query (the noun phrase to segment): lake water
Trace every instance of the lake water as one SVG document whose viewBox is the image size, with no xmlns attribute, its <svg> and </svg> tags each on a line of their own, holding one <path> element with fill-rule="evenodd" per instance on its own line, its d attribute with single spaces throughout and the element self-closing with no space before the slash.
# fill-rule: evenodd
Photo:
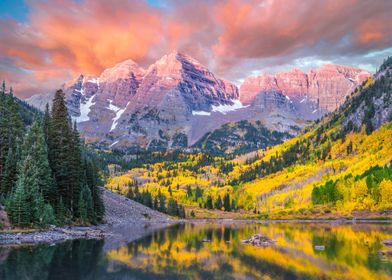
<svg viewBox="0 0 392 280">
<path fill-rule="evenodd" d="M 386 254 L 388 248 L 380 244 L 384 240 L 392 237 L 392 225 L 359 224 L 353 225 L 345 225 L 310 223 L 297 224 L 291 223 L 275 223 L 271 224 L 237 224 L 233 225 L 217 224 L 178 225 L 158 232 L 139 240 L 110 251 L 104 251 L 104 241 L 80 240 L 54 245 L 29 246 L 22 248 L 0 248 L 0 279 L 68 279 L 233 279 L 392 279 L 392 253 Z M 241 240 L 246 239 L 257 232 L 277 241 L 274 247 L 256 247 L 242 244 Z"/>
</svg>

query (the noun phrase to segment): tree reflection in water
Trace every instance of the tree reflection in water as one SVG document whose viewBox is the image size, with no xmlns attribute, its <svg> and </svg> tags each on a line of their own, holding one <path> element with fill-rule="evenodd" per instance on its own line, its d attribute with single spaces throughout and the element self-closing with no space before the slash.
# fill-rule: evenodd
<svg viewBox="0 0 392 280">
<path fill-rule="evenodd" d="M 265 278 L 284 279 L 390 279 L 392 274 L 392 260 L 387 257 L 380 257 L 379 252 L 388 249 L 382 246 L 380 241 L 392 237 L 392 226 L 368 224 L 356 225 L 274 223 L 276 224 L 236 224 L 232 225 L 212 224 L 203 224 L 199 225 L 189 224 L 174 226 L 108 252 L 103 252 L 104 241 L 79 240 L 52 246 L 39 246 L 14 249 L 0 248 L 0 279 L 261 279 Z M 276 241 L 276 246 L 260 248 L 242 244 L 241 241 L 256 233 L 261 233 Z M 325 250 L 315 250 L 318 245 L 324 246 Z"/>
</svg>

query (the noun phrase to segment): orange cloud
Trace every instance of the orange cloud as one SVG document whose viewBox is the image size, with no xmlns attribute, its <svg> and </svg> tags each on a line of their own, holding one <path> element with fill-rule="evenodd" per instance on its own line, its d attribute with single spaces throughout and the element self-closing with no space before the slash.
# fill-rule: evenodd
<svg viewBox="0 0 392 280">
<path fill-rule="evenodd" d="M 155 7 L 142 0 L 109 1 L 105 0 L 28 0 L 30 11 L 28 23 L 20 23 L 9 20 L 0 20 L 0 77 L 5 77 L 15 84 L 21 95 L 25 96 L 57 87 L 63 82 L 81 73 L 96 74 L 120 61 L 130 58 L 145 66 L 174 49 L 185 52 L 211 67 L 226 78 L 233 78 L 232 71 L 237 68 L 236 75 L 244 75 L 252 69 L 238 69 L 246 61 L 267 59 L 299 55 L 329 55 L 341 56 L 365 53 L 390 47 L 392 43 L 392 31 L 389 27 L 392 23 L 392 1 L 386 0 L 373 1 L 361 0 L 312 0 L 308 1 L 296 0 L 231 0 L 221 1 L 205 0 L 193 1 L 167 0 L 163 7 Z"/>
</svg>

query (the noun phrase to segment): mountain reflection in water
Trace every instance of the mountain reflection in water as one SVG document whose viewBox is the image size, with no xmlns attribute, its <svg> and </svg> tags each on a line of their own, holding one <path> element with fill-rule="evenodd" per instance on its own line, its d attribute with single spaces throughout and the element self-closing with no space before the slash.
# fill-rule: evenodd
<svg viewBox="0 0 392 280">
<path fill-rule="evenodd" d="M 389 248 L 382 245 L 382 241 L 392 237 L 392 225 L 361 224 L 353 225 L 343 225 L 324 223 L 272 223 L 270 224 L 192 224 L 178 225 L 157 232 L 142 239 L 107 252 L 103 250 L 104 241 L 86 240 L 71 241 L 56 245 L 27 246 L 15 248 L 0 247 L 0 279 L 141 279 L 321 279 L 392 279 L 392 254 Z M 258 247 L 241 244 L 243 240 L 257 233 L 259 233 L 276 241 L 276 246 Z"/>
</svg>

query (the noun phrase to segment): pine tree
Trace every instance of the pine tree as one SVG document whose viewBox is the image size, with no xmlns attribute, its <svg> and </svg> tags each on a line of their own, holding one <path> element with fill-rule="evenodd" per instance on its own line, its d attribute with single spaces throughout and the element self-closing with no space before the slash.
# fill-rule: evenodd
<svg viewBox="0 0 392 280">
<path fill-rule="evenodd" d="M 210 194 L 207 198 L 206 204 L 206 208 L 209 209 L 213 209 L 213 204 L 211 195 Z"/>
<path fill-rule="evenodd" d="M 37 117 L 33 123 L 27 136 L 25 137 L 22 149 L 21 155 L 22 159 L 28 157 L 26 156 L 31 156 L 34 161 L 34 164 L 36 169 L 35 178 L 38 190 L 38 192 L 42 193 L 45 200 L 45 202 L 55 203 L 57 194 L 55 187 L 55 183 L 52 177 L 51 170 L 49 165 L 48 156 L 48 152 L 45 140 L 45 137 L 43 129 Z"/>
<path fill-rule="evenodd" d="M 24 185 L 23 180 L 18 180 L 15 190 L 11 197 L 7 206 L 7 211 L 11 219 L 13 225 L 17 227 L 26 227 L 30 225 L 31 210 L 29 206 L 28 199 L 28 195 L 25 189 Z"/>
<path fill-rule="evenodd" d="M 45 228 L 46 227 L 50 224 L 55 224 L 55 216 L 54 211 L 51 205 L 46 203 L 45 202 L 43 196 L 44 195 L 39 194 L 36 199 L 35 206 L 35 208 L 33 212 L 34 214 L 34 224 L 39 227 L 41 228 Z"/>
<path fill-rule="evenodd" d="M 75 204 L 76 201 L 78 201 L 81 190 L 80 189 L 81 184 L 87 184 L 87 182 L 82 180 L 82 173 L 86 174 L 87 166 L 82 167 L 81 145 L 80 138 L 75 122 L 73 127 L 70 131 L 70 137 L 68 155 L 68 161 L 70 165 L 68 167 L 68 172 L 69 176 L 68 180 L 69 188 L 71 192 L 70 196 L 71 200 L 71 208 L 74 213 L 78 213 L 78 204 Z M 91 192 L 93 185 L 89 186 Z"/>
<path fill-rule="evenodd" d="M 222 200 L 220 196 L 218 194 L 218 198 L 216 200 L 215 204 L 215 208 L 220 210 L 222 207 Z"/>
<path fill-rule="evenodd" d="M 55 213 L 56 217 L 56 220 L 59 225 L 64 225 L 66 220 L 66 210 L 63 201 L 61 195 L 56 205 L 56 209 Z"/>
<path fill-rule="evenodd" d="M 49 132 L 50 134 L 51 128 L 51 117 L 50 113 L 49 106 L 50 105 L 46 104 L 45 111 L 42 123 L 46 143 L 48 144 Z"/>
<path fill-rule="evenodd" d="M 63 91 L 57 91 L 53 100 L 52 111 L 52 117 L 50 123 L 50 127 L 47 138 L 49 155 L 49 162 L 53 172 L 59 194 L 63 199 L 64 206 L 72 211 L 71 206 L 72 195 L 68 181 L 69 177 L 68 166 L 69 164 L 68 159 L 69 142 L 70 130 L 68 122 L 68 114 L 65 104 Z"/>
<path fill-rule="evenodd" d="M 159 197 L 155 196 L 153 204 L 153 209 L 158 210 L 159 208 L 159 203 L 158 198 Z"/>
<path fill-rule="evenodd" d="M 153 206 L 153 203 L 151 193 L 147 190 L 145 191 L 144 191 L 142 195 L 143 199 L 142 200 L 142 204 L 150 208 L 154 207 Z"/>
<path fill-rule="evenodd" d="M 103 220 L 105 210 L 104 205 L 102 198 L 102 192 L 98 187 L 101 183 L 99 176 L 98 168 L 94 160 L 89 158 L 86 154 L 86 152 L 84 152 L 82 157 L 84 158 L 83 161 L 84 162 L 83 167 L 85 178 L 84 180 L 86 185 L 89 187 L 92 196 L 94 213 L 95 217 L 94 222 L 99 222 Z"/>
<path fill-rule="evenodd" d="M 203 193 L 202 189 L 198 186 L 197 185 L 195 192 L 195 201 L 196 201 L 200 198 L 202 197 Z"/>
<path fill-rule="evenodd" d="M 167 212 L 169 215 L 176 216 L 178 215 L 178 206 L 176 201 L 171 197 L 170 199 L 169 199 Z"/>
<path fill-rule="evenodd" d="M 77 142 L 75 133 L 70 124 L 67 110 L 62 90 L 58 90 L 53 100 L 51 121 L 50 122 L 50 130 L 48 134 L 49 162 L 53 172 L 59 194 L 62 196 L 65 208 L 70 211 L 72 216 L 75 217 L 80 213 L 77 210 L 79 203 L 78 203 L 81 181 L 80 168 L 81 170 L 79 143 L 75 143 Z"/>
<path fill-rule="evenodd" d="M 93 221 L 94 221 L 94 217 L 93 204 L 92 198 L 90 190 L 87 186 L 84 185 L 81 190 L 79 197 L 78 205 L 79 217 L 82 223 L 83 224 L 87 224 Z"/>
<path fill-rule="evenodd" d="M 17 179 L 17 164 L 20 158 L 19 147 L 14 147 L 16 148 L 11 147 L 8 149 L 8 153 L 3 170 L 1 185 L 2 193 L 6 195 L 10 194 L 15 183 Z"/>
<path fill-rule="evenodd" d="M 186 188 L 187 192 L 187 197 L 188 199 L 192 197 L 192 191 L 190 186 L 188 184 Z"/>
<path fill-rule="evenodd" d="M 132 187 L 128 187 L 128 191 L 127 192 L 126 197 L 132 200 L 134 199 L 134 194 L 132 190 Z"/>
<path fill-rule="evenodd" d="M 186 218 L 186 214 L 185 209 L 182 205 L 179 205 L 178 208 L 178 215 L 180 218 L 184 218 L 184 219 Z"/>
<path fill-rule="evenodd" d="M 231 204 L 230 197 L 229 193 L 226 193 L 224 197 L 224 203 L 223 201 L 224 210 L 229 212 L 230 210 L 231 212 Z"/>
<path fill-rule="evenodd" d="M 164 195 L 162 195 L 160 190 L 160 188 L 158 192 L 159 206 L 159 211 L 165 213 L 166 211 L 166 199 Z"/>
<path fill-rule="evenodd" d="M 15 184 L 17 173 L 17 163 L 19 160 L 19 151 L 18 147 L 20 144 L 23 134 L 23 123 L 19 111 L 19 106 L 15 100 L 11 89 L 8 95 L 5 91 L 5 83 L 3 82 L 2 90 L 0 93 L 0 194 L 5 195 L 10 193 L 14 184 Z"/>
</svg>

